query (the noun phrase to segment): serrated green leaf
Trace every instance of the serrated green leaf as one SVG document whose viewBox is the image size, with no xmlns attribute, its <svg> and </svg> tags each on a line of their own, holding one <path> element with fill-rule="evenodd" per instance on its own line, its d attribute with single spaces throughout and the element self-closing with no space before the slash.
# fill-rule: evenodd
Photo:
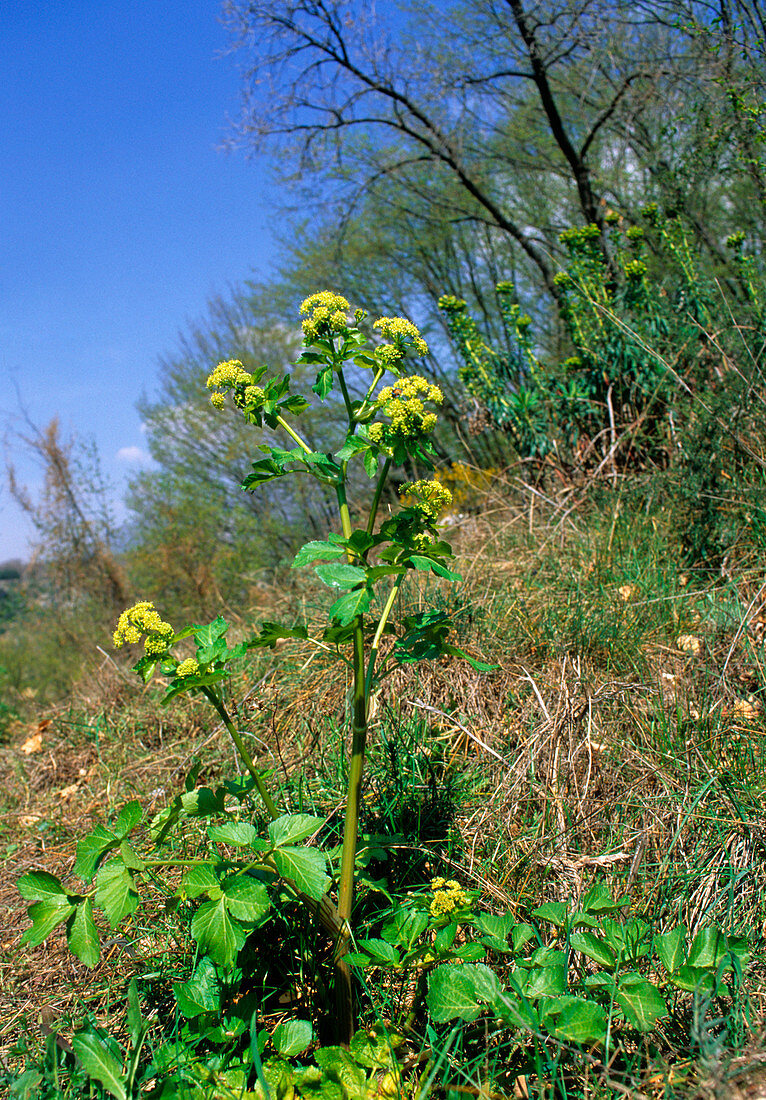
<svg viewBox="0 0 766 1100">
<path fill-rule="evenodd" d="M 715 969 L 727 953 L 726 937 L 722 931 L 716 927 L 699 929 L 690 946 L 687 962 L 689 966 Z"/>
<path fill-rule="evenodd" d="M 608 970 L 613 970 L 617 962 L 617 955 L 607 942 L 590 932 L 573 932 L 570 938 L 570 944 L 575 950 L 579 951 Z"/>
<path fill-rule="evenodd" d="M 102 825 L 97 825 L 92 832 L 81 839 L 77 845 L 74 872 L 87 883 L 91 881 L 98 865 L 105 855 L 111 850 L 119 846 L 120 840 L 113 832 Z"/>
<path fill-rule="evenodd" d="M 603 1042 L 606 1036 L 607 1014 L 601 1006 L 594 1002 L 572 998 L 559 1014 L 551 1033 L 557 1038 L 586 1045 Z"/>
<path fill-rule="evenodd" d="M 175 983 L 173 988 L 180 1011 L 188 1020 L 207 1012 L 219 1012 L 221 997 L 221 981 L 217 970 L 210 957 L 202 956 L 191 978 L 186 983 Z"/>
<path fill-rule="evenodd" d="M 273 847 L 281 847 L 287 844 L 295 844 L 313 835 L 325 822 L 324 818 L 312 815 L 300 814 L 285 814 L 268 824 L 268 831 Z"/>
<path fill-rule="evenodd" d="M 261 922 L 268 912 L 271 904 L 268 892 L 264 884 L 248 875 L 235 875 L 221 884 L 229 913 L 239 920 L 254 924 Z"/>
<path fill-rule="evenodd" d="M 192 899 L 204 894 L 208 894 L 212 891 L 216 891 L 216 896 L 220 896 L 220 886 L 219 881 L 214 871 L 212 863 L 205 862 L 197 864 L 191 868 L 183 878 L 179 892 L 185 896 Z"/>
<path fill-rule="evenodd" d="M 91 1030 L 85 1030 L 75 1034 L 72 1039 L 72 1048 L 89 1076 L 100 1083 L 117 1100 L 127 1100 L 127 1093 L 123 1068 L 120 1062 L 108 1048 L 104 1039 Z"/>
<path fill-rule="evenodd" d="M 261 624 L 260 634 L 246 642 L 248 648 L 265 647 L 275 648 L 277 641 L 290 638 L 303 639 L 307 638 L 308 632 L 305 626 L 286 627 L 276 623 L 268 621 Z"/>
<path fill-rule="evenodd" d="M 686 954 L 686 942 L 687 928 L 683 924 L 674 929 L 654 937 L 654 945 L 660 960 L 668 973 L 673 973 L 685 962 Z"/>
<path fill-rule="evenodd" d="M 292 563 L 291 568 L 299 568 L 318 560 L 333 560 L 345 557 L 346 552 L 344 548 L 325 541 L 310 541 L 300 548 Z"/>
<path fill-rule="evenodd" d="M 299 889 L 315 900 L 321 900 L 329 887 L 330 881 L 326 873 L 326 860 L 324 854 L 313 848 L 284 847 L 274 851 L 272 858 L 280 875 L 293 880 Z"/>
<path fill-rule="evenodd" d="M 365 938 L 357 941 L 359 945 L 373 960 L 395 966 L 400 963 L 400 958 L 399 954 L 393 946 L 384 940 L 375 938 Z"/>
<path fill-rule="evenodd" d="M 220 899 L 205 901 L 196 912 L 191 923 L 191 933 L 203 952 L 209 954 L 213 961 L 225 967 L 230 967 L 246 939 L 246 932 L 229 913 L 225 897 L 221 895 Z"/>
<path fill-rule="evenodd" d="M 78 903 L 67 923 L 67 937 L 68 945 L 73 954 L 89 968 L 95 967 L 98 963 L 100 955 L 100 947 L 98 933 L 93 918 L 92 899 L 89 897 Z"/>
<path fill-rule="evenodd" d="M 510 950 L 508 946 L 507 939 L 515 925 L 515 920 L 513 914 L 508 913 L 501 916 L 486 914 L 478 914 L 475 919 L 475 926 L 484 933 L 483 942 L 494 949 L 503 952 Z"/>
<path fill-rule="evenodd" d="M 219 639 L 223 638 L 228 630 L 228 622 L 220 615 L 208 624 L 194 624 L 194 637 L 198 647 L 204 647 L 213 645 Z"/>
<path fill-rule="evenodd" d="M 114 825 L 114 831 L 120 839 L 125 838 L 141 821 L 143 817 L 143 811 L 140 802 L 133 800 L 123 806 Z"/>
<path fill-rule="evenodd" d="M 546 996 L 558 996 L 566 992 L 566 970 L 564 966 L 552 965 L 539 969 L 535 969 L 529 973 L 529 977 L 523 988 L 526 996 L 530 999 Z"/>
<path fill-rule="evenodd" d="M 341 561 L 322 564 L 316 567 L 314 571 L 327 586 L 348 589 L 364 582 L 366 578 L 365 569 Z"/>
<path fill-rule="evenodd" d="M 20 941 L 21 945 L 28 944 L 33 947 L 41 944 L 57 926 L 69 919 L 75 908 L 74 903 L 66 896 L 61 895 L 33 903 L 28 910 L 28 914 L 33 922 L 32 926 L 26 930 Z"/>
<path fill-rule="evenodd" d="M 434 937 L 433 944 L 433 950 L 438 954 L 445 953 L 450 950 L 454 942 L 457 932 L 458 927 L 456 923 L 451 923 L 438 930 Z"/>
<path fill-rule="evenodd" d="M 561 927 L 565 924 L 567 909 L 567 905 L 562 902 L 550 902 L 537 907 L 531 914 L 539 919 L 544 920 L 552 924 L 556 927 Z"/>
<path fill-rule="evenodd" d="M 308 1020 L 287 1020 L 278 1025 L 272 1036 L 272 1042 L 279 1053 L 284 1056 L 289 1057 L 299 1054 L 306 1050 L 313 1040 L 313 1026 Z"/>
<path fill-rule="evenodd" d="M 458 1018 L 469 1022 L 477 1018 L 481 1011 L 472 979 L 462 966 L 447 964 L 438 967 L 429 977 L 426 1002 L 434 1022 L 446 1022 Z"/>
<path fill-rule="evenodd" d="M 424 556 L 418 555 L 410 555 L 409 562 L 418 570 L 432 572 L 438 576 L 448 579 L 454 582 L 462 581 L 462 576 L 450 570 L 438 562 Z"/>
<path fill-rule="evenodd" d="M 376 477 L 378 472 L 378 454 L 377 450 L 371 448 L 364 453 L 363 460 L 363 464 L 368 477 L 368 478 L 372 479 Z"/>
<path fill-rule="evenodd" d="M 61 897 L 66 898 L 67 894 L 63 886 L 55 876 L 44 871 L 34 871 L 26 874 L 19 878 L 16 885 L 22 899 L 33 901 L 39 901 Z"/>
<path fill-rule="evenodd" d="M 642 1032 L 650 1031 L 658 1019 L 668 1014 L 668 1008 L 659 990 L 654 985 L 637 973 L 629 972 L 620 977 L 615 999 L 620 1006 L 628 1022 Z"/>
<path fill-rule="evenodd" d="M 533 925 L 526 923 L 520 923 L 514 926 L 511 936 L 511 942 L 514 952 L 520 951 L 527 943 L 536 939 L 537 933 Z"/>
<path fill-rule="evenodd" d="M 360 587 L 337 600 L 331 607 L 328 613 L 331 619 L 337 620 L 340 625 L 346 625 L 369 609 L 371 598 L 371 592 L 366 588 Z"/>
<path fill-rule="evenodd" d="M 252 825 L 246 822 L 228 822 L 222 825 L 214 825 L 208 826 L 207 831 L 208 836 L 212 841 L 224 843 L 237 847 L 252 846 L 258 839 L 257 831 Z"/>
<path fill-rule="evenodd" d="M 116 927 L 122 919 L 136 909 L 139 900 L 132 874 L 121 860 L 114 859 L 100 866 L 96 876 L 96 902 L 103 910 L 112 928 Z"/>
</svg>

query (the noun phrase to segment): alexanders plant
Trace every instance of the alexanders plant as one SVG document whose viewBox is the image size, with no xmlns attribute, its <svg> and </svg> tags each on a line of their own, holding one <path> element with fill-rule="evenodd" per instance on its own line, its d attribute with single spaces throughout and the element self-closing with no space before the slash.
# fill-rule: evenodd
<svg viewBox="0 0 766 1100">
<path fill-rule="evenodd" d="M 54 876 L 41 870 L 23 876 L 18 885 L 34 920 L 23 941 L 36 945 L 65 922 L 70 949 L 90 967 L 99 960 L 99 939 L 92 908 L 99 907 L 114 928 L 138 908 L 141 883 L 182 872 L 180 885 L 163 887 L 179 904 L 193 903 L 191 933 L 198 946 L 198 962 L 191 980 L 177 989 L 178 1005 L 187 1018 L 220 1011 L 228 980 L 251 933 L 266 923 L 282 900 L 297 900 L 310 908 L 334 939 L 334 1017 L 338 1042 L 348 1046 L 354 1031 L 352 981 L 345 957 L 350 949 L 360 805 L 371 700 L 383 680 L 400 665 L 445 656 L 463 657 L 479 670 L 489 669 L 448 641 L 453 623 L 443 609 L 396 616 L 397 599 L 408 578 L 430 574 L 453 583 L 461 579 L 450 567 L 453 552 L 436 525 L 452 494 L 437 481 L 419 476 L 402 489 L 400 510 L 378 520 L 386 483 L 395 467 L 433 470 L 432 435 L 443 393 L 423 375 L 409 372 L 409 363 L 429 350 L 414 324 L 401 317 L 382 317 L 365 333 L 366 316 L 333 291 L 322 291 L 302 303 L 304 346 L 298 362 L 317 369 L 311 395 L 291 393 L 291 374 L 269 374 L 266 365 L 249 372 L 235 359 L 218 364 L 207 379 L 212 404 L 224 414 L 229 407 L 255 427 L 283 434 L 287 447 L 263 441 L 243 489 L 254 492 L 273 480 L 295 474 L 308 475 L 336 494 L 339 529 L 300 548 L 292 567 L 311 566 L 332 594 L 325 627 L 314 634 L 303 624 L 264 623 L 256 635 L 230 645 L 224 618 L 176 631 L 149 602 L 141 601 L 121 614 L 114 637 L 116 646 L 144 644 L 135 670 L 146 683 L 158 672 L 168 681 L 163 703 L 182 693 L 203 695 L 220 717 L 250 777 L 224 783 L 216 789 L 195 786 L 199 767 L 188 777 L 185 791 L 151 823 L 149 851 L 136 842 L 145 822 L 140 804 L 129 802 L 111 827 L 99 825 L 79 843 L 75 870 L 87 887 L 73 894 Z M 331 898 L 327 858 L 320 848 L 303 843 L 322 832 L 323 818 L 281 812 L 241 735 L 226 692 L 233 665 L 252 648 L 271 647 L 288 638 L 300 639 L 347 666 L 352 680 L 349 759 L 343 838 L 337 875 L 337 907 Z M 325 400 L 334 388 L 341 392 L 345 416 L 334 453 L 316 452 L 301 434 L 301 417 L 315 400 Z M 207 852 L 194 860 L 174 860 L 162 849 L 170 834 L 192 818 L 216 818 L 207 828 Z M 258 794 L 270 823 L 265 837 L 237 810 L 252 793 Z M 362 465 L 371 489 L 352 507 L 351 490 L 355 466 Z M 191 640 L 195 656 L 183 656 Z"/>
</svg>

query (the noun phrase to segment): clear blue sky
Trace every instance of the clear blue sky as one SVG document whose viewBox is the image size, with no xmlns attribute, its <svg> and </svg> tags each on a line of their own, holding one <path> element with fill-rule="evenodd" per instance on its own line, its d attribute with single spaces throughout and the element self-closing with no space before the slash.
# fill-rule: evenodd
<svg viewBox="0 0 766 1100">
<path fill-rule="evenodd" d="M 0 189 L 0 412 L 8 452 L 32 490 L 40 478 L 12 437 L 20 401 L 40 427 L 58 414 L 64 431 L 96 439 L 106 471 L 118 484 L 141 457 L 144 442 L 134 402 L 156 385 L 159 356 L 173 350 L 179 331 L 204 313 L 208 298 L 253 275 L 266 275 L 273 258 L 274 193 L 265 163 L 218 150 L 239 110 L 238 57 L 227 53 L 228 34 L 218 21 L 219 0 L 9 0 L 0 13 L 0 114 L 3 137 Z M 0 560 L 26 554 L 29 527 L 3 487 L 0 493 Z"/>
</svg>

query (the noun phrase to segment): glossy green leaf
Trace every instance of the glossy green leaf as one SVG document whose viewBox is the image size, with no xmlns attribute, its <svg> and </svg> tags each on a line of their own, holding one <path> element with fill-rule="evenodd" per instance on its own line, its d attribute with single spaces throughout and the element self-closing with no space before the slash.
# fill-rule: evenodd
<svg viewBox="0 0 766 1100">
<path fill-rule="evenodd" d="M 271 857 L 280 875 L 293 880 L 300 890 L 316 900 L 321 900 L 329 887 L 330 881 L 326 873 L 326 860 L 324 854 L 313 848 L 284 847 L 276 850 Z"/>
<path fill-rule="evenodd" d="M 16 885 L 22 899 L 33 901 L 42 901 L 47 899 L 66 898 L 68 894 L 56 876 L 44 871 L 34 871 L 26 874 L 19 878 Z"/>
<path fill-rule="evenodd" d="M 32 926 L 26 930 L 21 939 L 20 944 L 25 945 L 36 946 L 43 942 L 52 931 L 71 916 L 75 907 L 75 903 L 63 894 L 36 902 L 28 908 L 28 913 L 33 922 Z"/>
<path fill-rule="evenodd" d="M 315 834 L 325 823 L 325 818 L 313 815 L 299 814 L 286 814 L 271 822 L 268 827 L 269 836 L 274 847 L 281 847 L 288 844 L 295 844 Z"/>
<path fill-rule="evenodd" d="M 175 983 L 173 988 L 180 1011 L 187 1018 L 193 1018 L 207 1012 L 219 1012 L 221 997 L 221 981 L 216 967 L 209 957 L 203 956 L 197 965 L 191 978 L 186 983 Z"/>
<path fill-rule="evenodd" d="M 263 883 L 248 875 L 235 875 L 221 884 L 229 913 L 239 920 L 253 924 L 261 922 L 269 910 L 271 904 L 268 892 Z"/>
<path fill-rule="evenodd" d="M 359 946 L 376 962 L 395 966 L 400 963 L 400 957 L 398 951 L 389 943 L 382 939 L 372 938 L 368 939 L 364 938 L 357 941 Z"/>
<path fill-rule="evenodd" d="M 137 907 L 139 899 L 132 874 L 120 859 L 114 859 L 102 865 L 96 874 L 96 902 L 103 910 L 112 928 L 116 927 L 124 917 L 133 912 Z"/>
<path fill-rule="evenodd" d="M 371 598 L 371 593 L 367 588 L 361 587 L 339 598 L 331 607 L 328 613 L 330 618 L 337 621 L 341 625 L 346 625 L 369 609 Z"/>
<path fill-rule="evenodd" d="M 105 1039 L 91 1029 L 86 1029 L 75 1034 L 72 1039 L 72 1046 L 77 1057 L 90 1077 L 97 1081 L 117 1100 L 127 1100 L 125 1077 L 121 1062 L 109 1048 Z"/>
<path fill-rule="evenodd" d="M 465 967 L 452 964 L 445 964 L 435 969 L 428 979 L 428 992 L 426 996 L 426 1002 L 434 1022 L 447 1022 L 454 1019 L 462 1019 L 469 1022 L 477 1018 L 481 1011 L 473 980 Z"/>
<path fill-rule="evenodd" d="M 122 839 L 126 837 L 141 821 L 143 817 L 143 811 L 140 803 L 136 800 L 132 800 L 122 807 L 114 825 L 114 832 Z"/>
<path fill-rule="evenodd" d="M 207 831 L 208 836 L 212 841 L 224 843 L 237 847 L 252 846 L 258 839 L 257 830 L 248 822 L 228 822 L 222 825 L 209 825 Z"/>
<path fill-rule="evenodd" d="M 686 956 L 686 942 L 687 928 L 683 924 L 671 930 L 654 937 L 654 945 L 660 960 L 668 973 L 673 973 L 684 964 Z"/>
<path fill-rule="evenodd" d="M 410 563 L 418 570 L 432 572 L 438 576 L 448 579 L 454 582 L 458 582 L 462 581 L 462 576 L 450 570 L 439 562 L 427 557 L 419 555 L 411 555 L 409 559 Z"/>
<path fill-rule="evenodd" d="M 690 967 L 711 968 L 716 968 L 727 953 L 726 935 L 716 927 L 699 929 L 690 946 L 687 962 Z"/>
<path fill-rule="evenodd" d="M 552 1032 L 556 1038 L 587 1045 L 603 1042 L 606 1035 L 607 1015 L 603 1007 L 593 1002 L 572 998 L 557 1017 Z"/>
<path fill-rule="evenodd" d="M 73 954 L 89 968 L 95 967 L 98 963 L 100 955 L 100 947 L 98 933 L 93 919 L 92 900 L 88 897 L 79 902 L 67 923 L 67 937 L 68 945 Z"/>
<path fill-rule="evenodd" d="M 318 560 L 333 560 L 345 557 L 346 552 L 344 548 L 325 541 L 310 541 L 300 548 L 292 563 L 291 568 L 299 568 Z"/>
<path fill-rule="evenodd" d="M 615 999 L 621 1008 L 627 1021 L 641 1032 L 649 1032 L 659 1018 L 668 1014 L 668 1008 L 659 990 L 654 985 L 637 973 L 629 972 L 620 977 Z"/>
<path fill-rule="evenodd" d="M 709 968 L 684 965 L 668 976 L 670 983 L 681 990 L 688 992 L 709 994 L 713 992 L 716 983 L 715 974 Z"/>
<path fill-rule="evenodd" d="M 562 902 L 549 902 L 538 907 L 532 911 L 532 915 L 539 919 L 544 920 L 552 924 L 556 927 L 562 927 L 566 921 L 567 905 Z"/>
<path fill-rule="evenodd" d="M 225 897 L 204 902 L 197 911 L 192 919 L 191 928 L 192 935 L 199 945 L 202 951 L 210 955 L 213 961 L 225 967 L 232 966 L 237 953 L 245 943 L 246 933 L 229 913 Z"/>
<path fill-rule="evenodd" d="M 272 1036 L 272 1041 L 277 1051 L 283 1056 L 290 1057 L 301 1053 L 308 1048 L 313 1039 L 313 1026 L 308 1020 L 292 1019 L 285 1021 L 278 1025 Z"/>
<path fill-rule="evenodd" d="M 570 946 L 607 969 L 613 970 L 617 962 L 617 955 L 610 945 L 590 931 L 572 933 L 570 940 Z"/>
<path fill-rule="evenodd" d="M 365 569 L 343 562 L 329 562 L 316 567 L 315 572 L 326 585 L 333 587 L 348 589 L 364 582 L 366 578 Z"/>
<path fill-rule="evenodd" d="M 80 840 L 77 845 L 74 872 L 86 882 L 90 882 L 100 862 L 109 851 L 119 846 L 121 840 L 113 832 L 102 825 L 97 825 L 91 832 Z"/>
</svg>

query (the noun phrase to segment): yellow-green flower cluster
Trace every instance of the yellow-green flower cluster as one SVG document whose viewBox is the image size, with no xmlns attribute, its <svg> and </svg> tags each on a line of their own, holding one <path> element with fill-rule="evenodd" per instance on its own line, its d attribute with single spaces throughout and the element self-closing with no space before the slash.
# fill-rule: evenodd
<svg viewBox="0 0 766 1100">
<path fill-rule="evenodd" d="M 559 236 L 559 241 L 563 244 L 577 248 L 595 240 L 600 236 L 600 230 L 598 225 L 593 222 L 581 227 L 573 227 L 561 232 Z"/>
<path fill-rule="evenodd" d="M 437 480 L 419 480 L 404 487 L 400 498 L 403 504 L 414 508 L 421 514 L 428 525 L 433 525 L 444 510 L 452 504 L 452 491 Z"/>
<path fill-rule="evenodd" d="M 441 878 L 435 878 L 430 885 L 434 895 L 430 905 L 430 913 L 433 918 L 437 918 L 448 915 L 458 909 L 462 909 L 468 906 L 469 899 L 458 883 L 454 880 L 445 880 Z"/>
<path fill-rule="evenodd" d="M 223 408 L 225 403 L 224 391 L 239 387 L 245 387 L 252 388 L 253 376 L 245 371 L 242 363 L 238 360 L 229 360 L 220 363 L 210 374 L 206 384 L 208 389 L 217 391 L 211 395 L 211 404 L 217 409 Z"/>
<path fill-rule="evenodd" d="M 413 349 L 418 356 L 424 356 L 428 354 L 428 346 L 421 336 L 417 327 L 410 321 L 401 317 L 382 317 L 374 322 L 373 328 L 379 329 L 383 337 L 391 342 L 391 346 L 379 348 L 377 353 L 379 358 L 389 365 L 402 358 L 408 350 Z"/>
<path fill-rule="evenodd" d="M 735 250 L 741 248 L 745 240 L 745 232 L 740 230 L 730 235 L 726 241 L 726 245 L 730 248 Z"/>
<path fill-rule="evenodd" d="M 113 636 L 113 644 L 118 648 L 125 644 L 137 644 L 141 639 L 142 635 L 146 635 L 144 646 L 146 654 L 150 656 L 160 656 L 167 652 L 170 640 L 175 632 L 170 624 L 162 620 L 152 602 L 142 601 L 122 612 Z"/>
<path fill-rule="evenodd" d="M 626 239 L 632 243 L 640 241 L 645 237 L 645 233 L 642 227 L 638 226 L 632 226 L 625 232 Z"/>
<path fill-rule="evenodd" d="M 645 274 L 647 270 L 647 266 L 643 261 L 636 259 L 625 263 L 624 268 L 625 275 L 628 280 L 635 281 L 640 280 Z"/>
<path fill-rule="evenodd" d="M 553 278 L 553 285 L 559 287 L 564 287 L 568 286 L 573 282 L 572 277 L 569 272 L 563 270 L 556 273 Z"/>
<path fill-rule="evenodd" d="M 192 658 L 187 658 L 178 665 L 175 672 L 176 677 L 185 678 L 195 675 L 199 672 L 200 666 L 196 659 Z"/>
<path fill-rule="evenodd" d="M 344 330 L 348 325 L 347 315 L 350 309 L 349 303 L 346 298 L 332 291 L 326 290 L 311 295 L 302 302 L 300 308 L 300 314 L 311 314 L 302 321 L 302 326 L 305 336 L 311 340 L 324 336 L 332 336 Z"/>
<path fill-rule="evenodd" d="M 418 375 L 399 380 L 395 386 L 384 387 L 378 395 L 377 409 L 390 419 L 391 424 L 375 423 L 369 427 L 369 438 L 380 447 L 388 448 L 397 443 L 415 439 L 432 431 L 438 421 L 435 413 L 426 411 L 425 402 L 440 405 L 444 398 L 440 388 Z"/>
</svg>

